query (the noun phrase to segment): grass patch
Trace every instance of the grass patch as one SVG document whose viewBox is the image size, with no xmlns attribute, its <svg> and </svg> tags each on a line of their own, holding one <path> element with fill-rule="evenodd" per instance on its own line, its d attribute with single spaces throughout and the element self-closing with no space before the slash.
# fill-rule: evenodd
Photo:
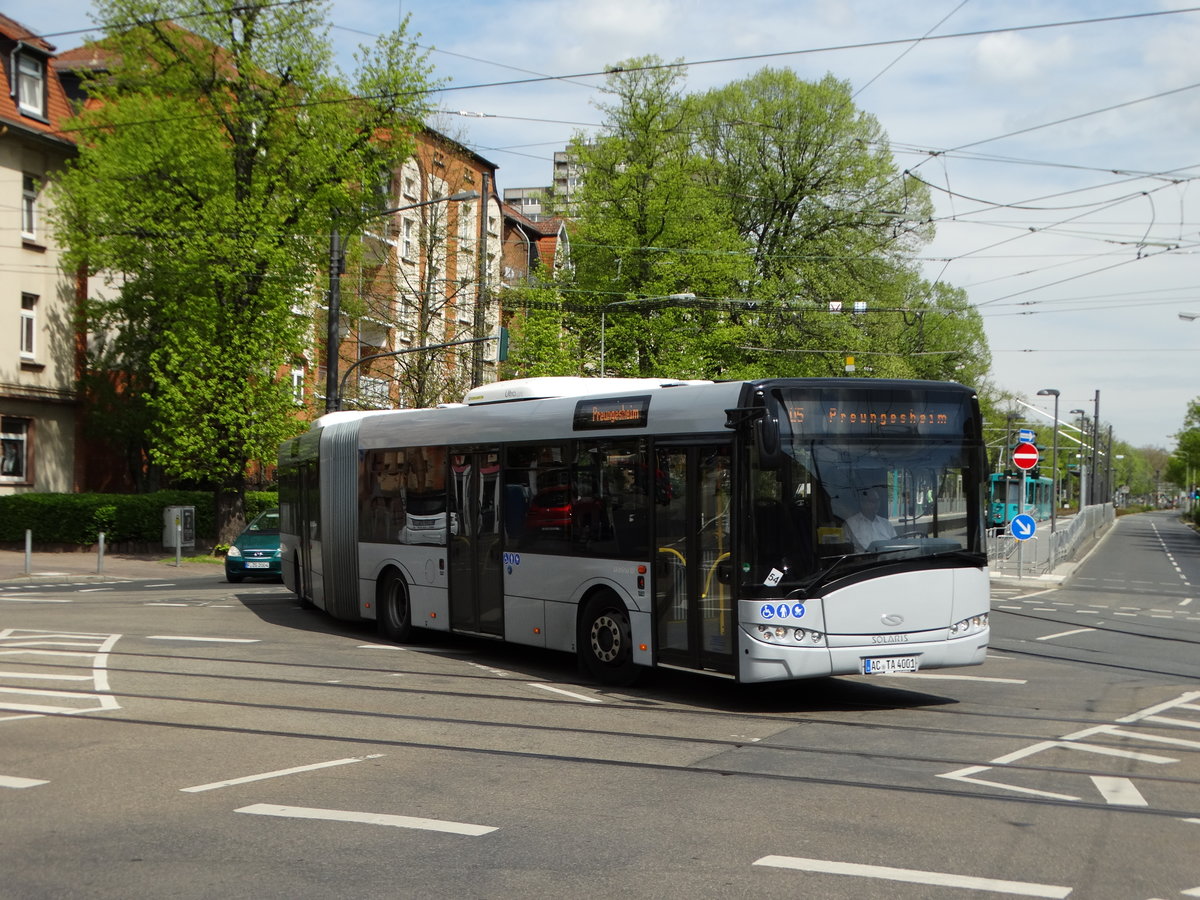
<svg viewBox="0 0 1200 900">
<path fill-rule="evenodd" d="M 198 564 L 223 565 L 224 558 L 207 554 L 202 555 L 182 556 L 180 561 L 184 564 Z M 172 556 L 161 560 L 161 562 L 174 565 L 176 557 Z"/>
</svg>

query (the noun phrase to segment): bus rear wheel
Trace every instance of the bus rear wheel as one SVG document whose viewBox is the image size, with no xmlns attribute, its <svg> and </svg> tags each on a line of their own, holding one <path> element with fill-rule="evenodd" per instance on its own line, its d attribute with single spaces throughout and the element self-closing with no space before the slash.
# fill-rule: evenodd
<svg viewBox="0 0 1200 900">
<path fill-rule="evenodd" d="M 627 687 L 637 681 L 641 668 L 633 662 L 632 636 L 628 613 L 619 597 L 609 591 L 593 596 L 586 604 L 580 621 L 577 648 L 582 669 L 587 675 L 605 684 Z"/>
<path fill-rule="evenodd" d="M 377 593 L 376 614 L 378 632 L 389 641 L 400 643 L 411 641 L 413 634 L 411 608 L 405 583 L 397 572 L 390 570 L 380 583 Z"/>
</svg>

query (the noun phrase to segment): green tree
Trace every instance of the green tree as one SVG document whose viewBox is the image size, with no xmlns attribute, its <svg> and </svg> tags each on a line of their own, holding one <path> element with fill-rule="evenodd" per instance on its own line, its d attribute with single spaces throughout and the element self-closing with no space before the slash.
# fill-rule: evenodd
<svg viewBox="0 0 1200 900">
<path fill-rule="evenodd" d="M 90 328 L 104 340 L 92 364 L 125 373 L 146 404 L 149 457 L 174 479 L 213 487 L 217 493 L 218 540 L 231 540 L 243 520 L 247 464 L 273 458 L 278 442 L 299 426 L 285 373 L 312 339 L 316 277 L 327 268 L 330 227 L 353 232 L 370 211 L 378 181 L 408 155 L 428 84 L 428 66 L 402 27 L 361 51 L 353 79 L 333 69 L 324 5 L 247 0 L 232 7 L 216 0 L 96 0 L 97 20 L 106 34 L 94 49 L 106 65 L 84 84 L 92 101 L 73 123 L 80 153 L 57 187 L 58 238 L 69 250 L 69 261 L 106 276 L 107 289 L 90 304 Z"/>
<path fill-rule="evenodd" d="M 765 357 L 773 371 L 796 375 L 843 375 L 845 355 L 855 355 L 857 371 L 877 377 L 977 379 L 989 365 L 982 325 L 961 291 L 919 278 L 910 254 L 932 238 L 932 204 L 925 186 L 898 169 L 879 121 L 854 105 L 850 83 L 830 77 L 807 83 L 791 71 L 766 68 L 745 79 L 705 93 L 694 100 L 697 152 L 705 155 L 704 177 L 728 208 L 738 232 L 752 249 L 753 277 L 748 289 L 764 309 L 746 343 L 755 349 L 744 363 L 749 372 L 761 368 Z M 865 303 L 865 312 L 854 313 L 855 303 Z M 831 305 L 841 303 L 842 313 L 831 313 Z"/>
<path fill-rule="evenodd" d="M 1190 402 L 1184 418 L 1182 429 L 1176 434 L 1176 448 L 1171 457 L 1170 470 L 1171 481 L 1190 491 L 1200 480 L 1200 397 Z"/>
<path fill-rule="evenodd" d="M 510 354 L 506 363 L 502 363 L 501 372 L 503 378 L 520 378 L 585 374 L 578 337 L 566 327 L 568 314 L 565 303 L 553 282 L 542 285 L 515 287 L 505 292 L 505 306 L 509 310 Z"/>
<path fill-rule="evenodd" d="M 604 370 L 611 374 L 678 376 L 703 365 L 705 337 L 722 316 L 697 306 L 682 308 L 664 303 L 643 307 L 640 299 L 687 294 L 703 297 L 730 297 L 748 274 L 746 248 L 716 194 L 705 187 L 699 173 L 705 161 L 691 151 L 691 108 L 682 93 L 683 69 L 662 66 L 656 57 L 623 62 L 609 75 L 607 88 L 613 102 L 599 106 L 606 118 L 603 132 L 592 141 L 575 140 L 571 150 L 586 174 L 567 211 L 579 222 L 571 243 L 575 273 L 571 303 L 593 307 L 573 322 L 585 353 L 598 361 L 601 336 L 604 342 Z"/>
<path fill-rule="evenodd" d="M 701 377 L 840 376 L 853 355 L 859 375 L 981 381 L 991 365 L 982 323 L 961 289 L 921 279 L 911 254 L 930 239 L 932 206 L 926 187 L 898 169 L 877 120 L 855 107 L 848 84 L 829 77 L 812 84 L 790 72 L 766 69 L 745 80 L 695 96 L 684 94 L 684 71 L 651 57 L 621 63 L 610 76 L 603 134 L 590 142 L 578 140 L 572 148 L 585 178 L 568 207 L 580 222 L 573 246 L 580 300 L 603 308 L 604 368 L 612 373 Z M 585 352 L 595 356 L 595 313 L 567 324 L 580 330 Z"/>
</svg>

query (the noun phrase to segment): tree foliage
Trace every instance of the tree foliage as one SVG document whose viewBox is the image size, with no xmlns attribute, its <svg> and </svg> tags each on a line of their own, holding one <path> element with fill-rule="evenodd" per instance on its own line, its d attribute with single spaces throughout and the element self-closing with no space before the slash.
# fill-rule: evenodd
<svg viewBox="0 0 1200 900">
<path fill-rule="evenodd" d="M 145 403 L 148 456 L 171 477 L 218 488 L 220 538 L 227 541 L 240 523 L 246 466 L 252 460 L 272 460 L 278 441 L 299 427 L 286 373 L 311 341 L 313 286 L 325 265 L 331 224 L 351 231 L 361 220 L 378 179 L 410 153 L 412 129 L 419 126 L 428 65 L 401 28 L 361 52 L 353 80 L 332 69 L 323 7 L 249 0 L 235 6 L 208 0 L 96 0 L 97 18 L 106 36 L 93 48 L 105 66 L 85 83 L 90 102 L 73 123 L 80 153 L 57 187 L 58 234 L 71 262 L 103 275 L 107 288 L 92 298 L 90 327 L 99 337 L 92 367 L 123 372 Z"/>
<path fill-rule="evenodd" d="M 897 168 L 878 121 L 855 107 L 849 84 L 830 77 L 808 83 L 789 71 L 766 69 L 744 80 L 694 96 L 684 93 L 684 70 L 648 56 L 618 65 L 609 78 L 604 130 L 598 137 L 572 145 L 585 177 L 567 210 L 579 221 L 573 246 L 578 317 L 569 321 L 593 357 L 602 337 L 606 372 L 698 377 L 835 376 L 846 374 L 847 356 L 855 356 L 855 372 L 876 377 L 982 380 L 991 365 L 981 320 L 961 289 L 921 278 L 911 254 L 932 237 L 932 205 L 925 187 Z"/>
</svg>

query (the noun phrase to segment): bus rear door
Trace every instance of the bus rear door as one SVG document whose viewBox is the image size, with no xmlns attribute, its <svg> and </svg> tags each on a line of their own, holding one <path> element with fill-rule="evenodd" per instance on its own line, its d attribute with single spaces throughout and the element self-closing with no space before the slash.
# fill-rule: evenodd
<svg viewBox="0 0 1200 900">
<path fill-rule="evenodd" d="M 449 599 L 451 626 L 453 630 L 498 636 L 503 636 L 503 587 L 499 506 L 500 448 L 454 449 L 450 451 L 451 487 L 449 527 Z"/>
</svg>

